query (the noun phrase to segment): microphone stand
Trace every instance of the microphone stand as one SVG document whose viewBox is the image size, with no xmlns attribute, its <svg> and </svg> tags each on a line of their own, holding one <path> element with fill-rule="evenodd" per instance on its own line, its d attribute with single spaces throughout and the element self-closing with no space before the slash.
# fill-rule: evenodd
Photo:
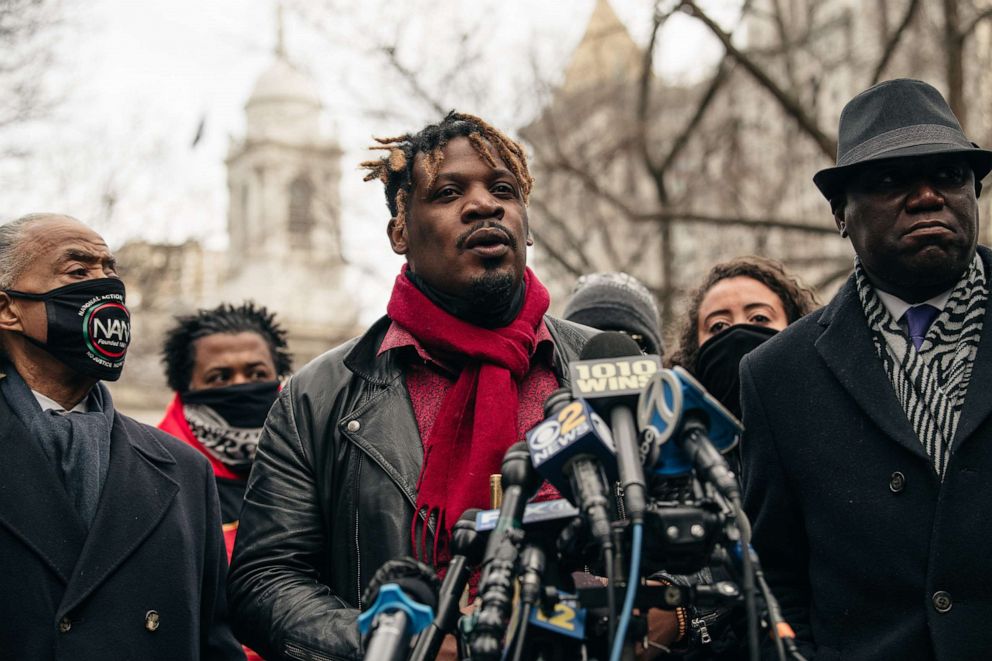
<svg viewBox="0 0 992 661">
<path fill-rule="evenodd" d="M 436 616 L 428 628 L 418 637 L 409 661 L 434 661 L 446 635 L 454 632 L 460 613 L 458 604 L 472 571 L 473 566 L 481 561 L 485 537 L 475 531 L 475 517 L 480 510 L 474 508 L 464 512 L 452 530 L 451 541 L 452 559 L 448 566 L 447 573 L 439 591 L 439 603 Z"/>
</svg>

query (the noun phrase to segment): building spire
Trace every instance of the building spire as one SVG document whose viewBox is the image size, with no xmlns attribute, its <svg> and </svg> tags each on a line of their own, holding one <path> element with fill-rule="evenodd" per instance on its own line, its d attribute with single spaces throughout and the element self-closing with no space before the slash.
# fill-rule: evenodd
<svg viewBox="0 0 992 661">
<path fill-rule="evenodd" d="M 284 19 L 283 4 L 281 0 L 277 0 L 276 9 L 276 27 L 277 31 L 276 36 L 275 55 L 279 58 L 285 59 L 286 55 L 284 37 Z"/>
</svg>

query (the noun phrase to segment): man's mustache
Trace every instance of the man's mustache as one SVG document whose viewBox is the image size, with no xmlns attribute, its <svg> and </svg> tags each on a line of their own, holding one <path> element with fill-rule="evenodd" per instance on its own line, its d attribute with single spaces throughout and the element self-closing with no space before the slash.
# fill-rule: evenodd
<svg viewBox="0 0 992 661">
<path fill-rule="evenodd" d="M 504 226 L 497 222 L 490 220 L 479 220 L 457 238 L 456 245 L 457 249 L 464 249 L 466 242 L 473 233 L 482 229 L 495 229 L 502 233 L 505 237 L 510 248 L 516 251 L 517 247 L 517 242 L 515 238 Z"/>
</svg>

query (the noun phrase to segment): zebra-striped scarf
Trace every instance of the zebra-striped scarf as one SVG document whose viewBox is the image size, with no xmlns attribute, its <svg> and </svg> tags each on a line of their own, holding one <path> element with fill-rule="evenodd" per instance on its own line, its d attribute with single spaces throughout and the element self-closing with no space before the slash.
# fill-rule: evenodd
<svg viewBox="0 0 992 661">
<path fill-rule="evenodd" d="M 976 255 L 970 267 L 955 286 L 946 305 L 929 329 L 919 351 L 879 299 L 864 273 L 860 261 L 856 259 L 855 272 L 857 288 L 873 338 L 876 352 L 882 361 L 885 371 L 909 420 L 931 460 L 937 475 L 942 479 L 950 456 L 951 444 L 958 424 L 982 330 L 987 294 L 985 272 L 980 258 Z"/>
</svg>

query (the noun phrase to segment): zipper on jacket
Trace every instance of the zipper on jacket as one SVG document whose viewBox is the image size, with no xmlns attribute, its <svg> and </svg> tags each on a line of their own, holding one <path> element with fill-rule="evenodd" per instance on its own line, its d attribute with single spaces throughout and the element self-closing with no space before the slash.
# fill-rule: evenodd
<svg viewBox="0 0 992 661">
<path fill-rule="evenodd" d="M 705 645 L 710 643 L 712 639 L 709 633 L 705 617 L 698 617 L 691 620 L 691 627 L 698 632 L 700 642 Z"/>
<path fill-rule="evenodd" d="M 354 539 L 355 543 L 356 565 L 356 602 L 360 611 L 363 608 L 362 599 L 362 593 L 361 556 L 359 540 L 359 512 L 358 501 L 359 495 L 356 488 L 355 496 L 356 500 L 354 520 L 355 522 L 355 532 Z M 356 485 L 360 490 L 363 455 L 359 453 L 357 472 Z"/>
</svg>

